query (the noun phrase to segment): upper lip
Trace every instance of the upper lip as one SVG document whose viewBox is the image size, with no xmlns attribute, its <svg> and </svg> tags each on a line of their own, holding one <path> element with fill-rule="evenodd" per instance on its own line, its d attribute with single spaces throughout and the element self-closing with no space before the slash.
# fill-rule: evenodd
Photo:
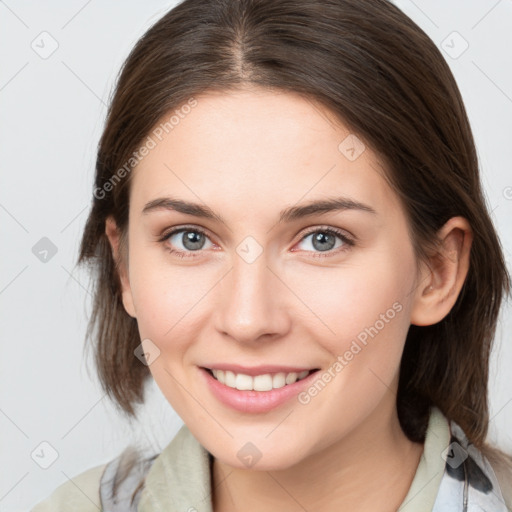
<svg viewBox="0 0 512 512">
<path fill-rule="evenodd" d="M 217 363 L 209 365 L 205 365 L 204 368 L 221 370 L 226 371 L 230 371 L 237 374 L 241 373 L 246 375 L 253 376 L 272 373 L 290 373 L 294 372 L 299 373 L 306 370 L 309 371 L 317 368 L 305 367 L 296 367 L 277 365 L 262 365 L 251 367 L 247 367 L 234 364 Z"/>
</svg>

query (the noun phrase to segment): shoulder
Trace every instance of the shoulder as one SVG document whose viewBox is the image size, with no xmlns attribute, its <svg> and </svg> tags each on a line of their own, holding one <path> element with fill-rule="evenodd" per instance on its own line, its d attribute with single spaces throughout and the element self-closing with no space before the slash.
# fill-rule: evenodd
<svg viewBox="0 0 512 512">
<path fill-rule="evenodd" d="M 499 485 L 503 498 L 508 509 L 512 512 L 512 469 L 511 462 L 508 463 L 501 458 L 492 458 L 489 453 L 486 454 L 486 458 L 491 461 L 491 465 Z"/>
<path fill-rule="evenodd" d="M 101 509 L 100 496 L 100 481 L 107 464 L 102 464 L 89 469 L 65 482 L 58 487 L 45 499 L 34 506 L 29 512 L 62 512 L 66 510 L 72 510 L 75 512 L 97 512 Z"/>
<path fill-rule="evenodd" d="M 465 481 L 468 486 L 468 492 L 471 502 L 482 510 L 511 511 L 512 458 L 500 449 L 485 442 L 477 448 L 468 438 L 462 429 L 455 421 L 451 421 L 451 446 L 457 442 L 459 448 L 454 447 L 451 451 L 450 457 L 455 457 L 450 464 L 447 459 L 446 471 L 451 478 L 461 481 Z M 458 464 L 454 465 L 459 451 L 462 458 Z"/>
</svg>

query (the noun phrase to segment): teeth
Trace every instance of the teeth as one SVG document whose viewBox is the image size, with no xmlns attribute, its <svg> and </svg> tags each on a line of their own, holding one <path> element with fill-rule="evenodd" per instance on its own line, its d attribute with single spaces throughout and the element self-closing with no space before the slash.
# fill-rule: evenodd
<svg viewBox="0 0 512 512">
<path fill-rule="evenodd" d="M 288 374 L 287 373 L 285 381 L 287 383 L 285 384 L 290 384 L 294 383 L 297 379 L 297 373 L 293 372 L 292 372 Z"/>
<path fill-rule="evenodd" d="M 274 374 L 264 374 L 253 377 L 245 374 L 236 374 L 230 371 L 212 369 L 215 378 L 220 382 L 232 388 L 243 390 L 268 391 L 272 389 L 280 388 L 293 383 L 304 378 L 310 373 L 307 369 L 299 373 L 291 372 L 287 374 L 283 372 Z"/>
<path fill-rule="evenodd" d="M 286 374 L 282 372 L 274 375 L 272 379 L 272 387 L 276 389 L 279 388 L 284 387 L 286 384 Z"/>
<path fill-rule="evenodd" d="M 253 378 L 249 376 L 242 374 L 237 374 L 236 377 L 235 385 L 236 389 L 241 390 L 249 390 L 253 389 L 252 384 L 253 386 Z"/>
</svg>

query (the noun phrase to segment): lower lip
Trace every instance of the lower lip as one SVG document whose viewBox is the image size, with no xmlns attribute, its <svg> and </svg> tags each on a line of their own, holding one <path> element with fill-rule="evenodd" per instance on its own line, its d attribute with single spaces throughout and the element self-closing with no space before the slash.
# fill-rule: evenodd
<svg viewBox="0 0 512 512">
<path fill-rule="evenodd" d="M 267 412 L 281 405 L 292 398 L 298 395 L 305 387 L 309 386 L 318 373 L 318 371 L 312 372 L 306 377 L 292 384 L 286 385 L 283 387 L 266 391 L 240 390 L 224 385 L 212 376 L 208 371 L 203 368 L 199 368 L 201 373 L 204 377 L 209 388 L 216 398 L 224 404 L 242 412 L 253 413 L 262 413 Z"/>
</svg>

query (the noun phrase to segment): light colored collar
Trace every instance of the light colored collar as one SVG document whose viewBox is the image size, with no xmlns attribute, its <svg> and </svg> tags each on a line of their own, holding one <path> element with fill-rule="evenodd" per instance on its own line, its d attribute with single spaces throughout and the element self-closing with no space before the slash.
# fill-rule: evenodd
<svg viewBox="0 0 512 512">
<path fill-rule="evenodd" d="M 423 452 L 421 456 L 419 464 L 409 490 L 398 511 L 399 512 L 431 512 L 433 508 L 443 475 L 445 463 L 441 455 L 450 442 L 450 429 L 448 420 L 438 408 L 434 406 L 431 410 L 428 427 L 426 433 Z"/>
<path fill-rule="evenodd" d="M 192 434 L 186 425 L 183 425 L 172 440 L 155 460 L 146 477 L 145 487 L 142 492 L 137 512 L 212 512 L 211 491 L 210 454 L 197 440 Z"/>
</svg>

